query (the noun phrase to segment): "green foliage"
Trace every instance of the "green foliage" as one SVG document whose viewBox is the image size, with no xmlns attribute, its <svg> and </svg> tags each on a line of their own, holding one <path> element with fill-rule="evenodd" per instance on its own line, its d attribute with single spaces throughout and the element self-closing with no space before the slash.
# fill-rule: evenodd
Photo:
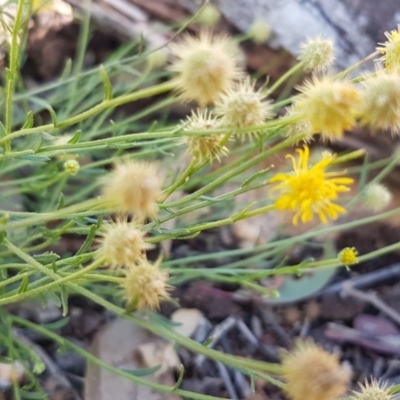
<svg viewBox="0 0 400 400">
<path fill-rule="evenodd" d="M 207 229 L 216 228 L 276 210 L 269 192 L 269 180 L 274 172 L 271 157 L 295 145 L 301 138 L 282 135 L 293 120 L 286 118 L 270 120 L 260 127 L 256 140 L 241 140 L 252 128 L 237 129 L 234 141 L 228 142 L 231 130 L 221 126 L 210 134 L 221 134 L 230 150 L 230 158 L 220 165 L 189 161 L 182 142 L 189 137 L 210 135 L 209 130 L 185 131 L 182 123 L 171 116 L 171 106 L 178 102 L 168 71 L 152 69 L 147 62 L 150 52 L 141 52 L 142 41 L 129 43 L 116 50 L 101 66 L 82 71 L 83 57 L 89 33 L 89 21 L 85 19 L 75 61 L 68 61 L 60 78 L 56 81 L 35 89 L 25 90 L 19 72 L 24 48 L 18 37 L 20 31 L 25 31 L 28 19 L 24 17 L 24 1 L 20 0 L 13 24 L 10 51 L 10 64 L 5 73 L 5 110 L 0 127 L 0 306 L 34 298 L 51 301 L 61 307 L 63 316 L 68 316 L 68 296 L 73 293 L 86 297 L 116 314 L 193 351 L 244 371 L 253 379 L 260 376 L 282 385 L 267 374 L 279 372 L 279 366 L 225 354 L 177 334 L 171 325 L 149 313 L 146 318 L 126 312 L 119 298 L 120 286 L 124 278 L 121 272 L 104 269 L 104 260 L 96 258 L 96 237 L 115 212 L 100 199 L 102 179 L 114 164 L 127 159 L 155 161 L 161 164 L 165 182 L 164 198 L 159 201 L 160 213 L 156 220 L 148 221 L 141 227 L 147 243 L 156 244 L 168 240 L 192 239 Z M 285 253 L 295 244 L 399 214 L 399 210 L 393 210 L 379 215 L 331 226 L 318 226 L 294 237 L 281 239 L 280 229 L 271 240 L 248 249 L 239 249 L 207 254 L 190 254 L 182 259 L 165 259 L 162 266 L 169 269 L 171 286 L 199 278 L 237 284 L 260 296 L 272 299 L 280 294 L 263 286 L 263 279 L 278 275 L 291 276 L 314 271 L 312 285 L 296 285 L 288 279 L 290 289 L 280 301 L 302 298 L 313 291 L 315 285 L 322 286 L 340 264 L 333 254 L 320 261 L 308 260 L 298 265 L 286 265 Z M 0 309 L 0 356 L 5 360 L 20 360 L 29 375 L 30 386 L 15 389 L 16 398 L 42 398 L 43 394 L 34 376 L 43 372 L 44 365 L 35 352 L 11 333 L 15 327 L 29 328 L 82 355 L 90 361 L 129 379 L 165 392 L 172 391 L 187 398 L 208 399 L 212 397 L 179 390 L 184 373 L 183 367 L 176 387 L 170 388 L 147 381 L 141 377 L 155 372 L 159 367 L 135 371 L 119 370 L 97 359 L 57 334 L 68 319 L 44 326 L 39 326 Z M 399 162 L 392 158 L 379 163 L 365 162 L 362 166 L 348 170 L 354 176 L 359 175 L 362 189 L 366 184 L 369 171 L 383 168 L 373 181 L 379 183 Z M 81 240 L 81 246 L 75 253 L 65 252 L 58 254 L 51 250 L 71 235 Z M 270 96 L 282 84 L 289 81 L 303 67 L 300 62 L 267 90 Z M 64 161 L 76 159 L 81 167 L 74 177 L 63 169 Z M 257 201 L 242 201 L 240 195 L 264 189 L 264 197 Z M 214 268 L 204 268 L 202 263 L 236 256 L 236 260 Z M 393 250 L 392 247 L 358 257 L 363 261 Z M 336 158 L 335 163 L 351 160 L 360 156 L 359 151 Z M 345 207 L 350 212 L 358 198 L 352 198 Z M 132 112 L 128 113 L 119 107 L 132 102 Z M 152 98 L 139 106 L 135 101 Z M 284 99 L 275 109 L 293 99 Z"/>
</svg>

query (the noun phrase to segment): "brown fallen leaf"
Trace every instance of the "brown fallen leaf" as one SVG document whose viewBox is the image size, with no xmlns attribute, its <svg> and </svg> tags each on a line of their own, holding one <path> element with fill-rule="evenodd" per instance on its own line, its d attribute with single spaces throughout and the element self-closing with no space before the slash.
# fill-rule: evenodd
<svg viewBox="0 0 400 400">
<path fill-rule="evenodd" d="M 164 370 L 161 374 L 148 376 L 147 379 L 172 387 L 175 382 L 173 372 L 179 362 L 178 356 L 174 352 L 170 343 L 166 342 L 147 331 L 133 324 L 128 320 L 120 318 L 114 320 L 97 334 L 91 346 L 91 352 L 103 361 L 121 369 L 134 370 L 144 368 L 143 362 L 147 367 L 162 364 Z M 87 367 L 84 400 L 108 400 L 112 399 L 125 400 L 141 400 L 145 399 L 158 400 L 180 400 L 179 396 L 169 393 L 160 393 L 148 387 L 137 384 L 125 378 L 118 376 L 91 363 Z M 144 356 L 141 360 L 137 357 L 138 351 Z M 151 360 L 151 354 L 155 356 Z M 171 359 L 175 360 L 171 364 Z"/>
</svg>

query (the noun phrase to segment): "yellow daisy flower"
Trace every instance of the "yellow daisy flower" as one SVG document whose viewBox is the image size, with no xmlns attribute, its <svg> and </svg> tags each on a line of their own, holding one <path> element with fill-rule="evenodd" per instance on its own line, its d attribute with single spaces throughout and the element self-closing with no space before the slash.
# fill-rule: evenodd
<svg viewBox="0 0 400 400">
<path fill-rule="evenodd" d="M 299 153 L 299 159 L 296 161 L 294 156 L 288 154 L 286 157 L 292 160 L 294 172 L 288 173 L 279 173 L 270 179 L 269 183 L 278 183 L 270 192 L 281 192 L 275 203 L 276 209 L 294 211 L 293 224 L 297 226 L 299 217 L 303 223 L 312 221 L 315 213 L 323 223 L 327 223 L 327 217 L 333 219 L 337 219 L 339 213 L 346 212 L 345 208 L 332 202 L 338 197 L 338 193 L 350 191 L 346 185 L 353 183 L 353 179 L 345 177 L 337 177 L 341 172 L 325 172 L 336 156 L 324 151 L 322 160 L 309 167 L 309 158 L 310 154 L 308 146 L 304 146 L 304 149 L 299 149 L 295 150 Z"/>
</svg>

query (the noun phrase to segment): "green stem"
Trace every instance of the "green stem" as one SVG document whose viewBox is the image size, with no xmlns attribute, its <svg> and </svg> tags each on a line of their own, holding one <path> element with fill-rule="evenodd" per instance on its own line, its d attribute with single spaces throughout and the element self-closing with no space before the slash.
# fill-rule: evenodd
<svg viewBox="0 0 400 400">
<path fill-rule="evenodd" d="M 200 168 L 196 168 L 197 164 L 197 163 L 193 158 L 187 167 L 175 182 L 166 189 L 165 188 L 164 193 L 163 202 L 178 188 L 184 184 L 190 177 L 193 173 L 194 173 Z"/>
<path fill-rule="evenodd" d="M 19 48 L 18 37 L 22 20 L 25 0 L 18 0 L 18 4 L 12 32 L 10 51 L 10 59 L 9 68 L 6 74 L 7 78 L 6 93 L 5 127 L 5 136 L 2 140 L 4 151 L 5 154 L 11 151 L 11 135 L 12 125 L 13 103 L 13 97 L 16 79 L 17 79 L 19 64 Z"/>
<path fill-rule="evenodd" d="M 55 126 L 53 123 L 32 128 L 21 129 L 21 130 L 9 134 L 7 138 L 0 138 L 0 144 L 13 139 L 23 136 L 45 132 L 49 132 L 53 130 L 70 126 L 94 116 L 105 110 L 112 108 L 131 102 L 170 91 L 174 88 L 174 84 L 170 82 L 163 83 L 128 94 L 124 95 L 108 100 L 106 100 L 88 110 L 59 122 Z"/>
<path fill-rule="evenodd" d="M 269 96 L 273 93 L 289 78 L 293 75 L 295 74 L 303 68 L 303 62 L 299 62 L 290 69 L 283 74 L 272 86 L 268 89 L 267 94 Z"/>
<path fill-rule="evenodd" d="M 58 210 L 53 212 L 41 213 L 32 213 L 33 215 L 17 221 L 8 222 L 6 226 L 7 229 L 13 229 L 22 227 L 27 226 L 31 226 L 40 223 L 63 218 L 72 218 L 73 214 L 88 210 L 90 215 L 94 214 L 96 210 L 100 209 L 103 213 L 102 207 L 103 209 L 104 205 L 99 199 L 95 198 L 67 207 Z M 22 216 L 26 215 L 30 215 L 30 213 L 11 212 L 7 212 L 5 214 Z"/>
<path fill-rule="evenodd" d="M 76 272 L 63 277 L 54 272 L 50 269 L 37 262 L 34 258 L 25 253 L 7 239 L 5 238 L 3 242 L 13 253 L 25 261 L 28 265 L 32 266 L 45 275 L 51 277 L 54 281 L 36 288 L 27 290 L 26 292 L 20 293 L 0 299 L 0 306 L 20 301 L 28 297 L 34 296 L 52 289 L 64 283 L 64 284 L 80 278 L 89 272 L 97 268 L 103 263 L 100 259 L 95 261 L 88 266 Z"/>
</svg>

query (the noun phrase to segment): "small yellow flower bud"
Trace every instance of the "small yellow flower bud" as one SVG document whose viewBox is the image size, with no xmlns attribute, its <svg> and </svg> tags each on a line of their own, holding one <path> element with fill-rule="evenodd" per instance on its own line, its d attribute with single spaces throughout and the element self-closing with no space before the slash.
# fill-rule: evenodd
<svg viewBox="0 0 400 400">
<path fill-rule="evenodd" d="M 400 76 L 394 73 L 386 73 L 380 70 L 375 77 L 367 78 L 362 84 L 365 89 L 361 93 L 361 102 L 359 111 L 359 115 L 361 124 L 368 126 L 374 131 L 387 129 L 391 130 L 392 134 L 400 134 Z"/>
<path fill-rule="evenodd" d="M 148 217 L 152 218 L 156 218 L 158 211 L 157 201 L 161 195 L 162 180 L 157 171 L 158 167 L 157 164 L 131 160 L 128 161 L 116 163 L 114 170 L 103 179 L 103 196 L 107 203 L 111 207 L 116 207 L 119 211 L 127 213 L 133 213 L 138 221 L 142 221 Z"/>
<path fill-rule="evenodd" d="M 385 32 L 385 36 L 389 40 L 384 43 L 378 43 L 382 46 L 376 48 L 382 55 L 380 60 L 384 63 L 386 71 L 398 73 L 400 72 L 400 26 L 398 26 L 398 29 L 390 32 Z"/>
<path fill-rule="evenodd" d="M 130 267 L 126 272 L 122 285 L 125 290 L 125 296 L 128 308 L 132 308 L 140 311 L 147 309 L 155 310 L 159 309 L 160 301 L 171 298 L 169 293 L 172 287 L 167 284 L 168 277 L 168 273 L 160 269 L 161 260 L 158 260 L 155 264 L 151 264 L 146 260 L 144 259 L 136 265 Z"/>
<path fill-rule="evenodd" d="M 154 247 L 143 240 L 144 235 L 138 228 L 137 224 L 124 220 L 120 220 L 115 223 L 110 223 L 106 224 L 100 233 L 101 237 L 99 240 L 99 247 L 97 251 L 97 258 L 101 259 L 113 269 L 130 266 L 139 262 L 144 256 L 144 252 Z"/>
<path fill-rule="evenodd" d="M 348 82 L 338 81 L 334 81 L 328 78 L 315 78 L 298 89 L 303 93 L 296 99 L 294 106 L 295 112 L 298 116 L 300 120 L 309 122 L 314 133 L 320 132 L 324 139 L 334 140 L 342 137 L 345 130 L 351 129 L 355 124 L 355 115 L 360 102 L 360 98 L 355 86 Z"/>
<path fill-rule="evenodd" d="M 271 29 L 270 25 L 266 22 L 262 20 L 255 20 L 250 27 L 249 34 L 255 43 L 260 44 L 264 43 L 270 38 L 271 34 Z"/>
<path fill-rule="evenodd" d="M 188 132 L 193 131 L 206 130 L 210 130 L 210 135 L 204 136 L 194 135 L 185 137 L 184 142 L 188 147 L 188 152 L 192 155 L 194 159 L 201 163 L 206 161 L 211 162 L 215 159 L 220 160 L 220 156 L 227 155 L 228 149 L 221 144 L 223 137 L 221 134 L 214 134 L 212 130 L 220 127 L 220 122 L 214 117 L 211 114 L 208 110 L 197 110 L 197 112 L 192 111 L 192 115 L 188 119 L 183 130 Z"/>
<path fill-rule="evenodd" d="M 221 15 L 220 11 L 219 10 L 215 5 L 211 4 L 207 4 L 198 16 L 197 15 L 196 22 L 197 22 L 203 25 L 212 27 L 216 25 L 220 19 Z"/>
<path fill-rule="evenodd" d="M 224 36 L 213 36 L 209 31 L 203 31 L 197 39 L 191 36 L 186 36 L 182 43 L 178 44 L 172 44 L 171 49 L 172 53 L 177 59 L 170 69 L 178 74 L 174 80 L 176 88 L 181 94 L 183 99 L 188 100 L 195 100 L 202 106 L 213 103 L 220 97 L 220 95 L 231 87 L 234 81 L 238 79 L 242 74 L 242 69 L 238 66 L 241 62 L 241 58 L 239 49 L 235 42 L 229 38 Z"/>
<path fill-rule="evenodd" d="M 387 387 L 387 382 L 381 384 L 379 380 L 372 379 L 370 383 L 366 381 L 364 385 L 360 384 L 361 392 L 357 392 L 353 391 L 353 396 L 349 397 L 349 400 L 393 400 L 395 396 L 388 392 L 390 388 Z"/>
<path fill-rule="evenodd" d="M 255 90 L 255 82 L 251 82 L 250 78 L 248 78 L 239 83 L 225 93 L 216 103 L 215 110 L 215 114 L 221 117 L 221 124 L 226 127 L 232 128 L 234 133 L 237 128 L 255 127 L 263 124 L 265 120 L 273 117 L 274 113 L 272 108 L 271 101 L 266 100 L 266 93 L 262 90 Z M 249 134 L 257 133 L 257 131 L 252 130 Z"/>
<path fill-rule="evenodd" d="M 68 174 L 72 175 L 76 175 L 78 172 L 80 168 L 80 165 L 78 161 L 74 159 L 70 159 L 64 162 L 64 169 Z"/>
<path fill-rule="evenodd" d="M 335 400 L 345 393 L 350 376 L 350 372 L 341 366 L 337 355 L 328 353 L 310 340 L 307 341 L 297 342 L 295 348 L 287 354 L 283 356 L 282 367 L 282 374 L 286 381 L 285 391 L 292 400 Z"/>
<path fill-rule="evenodd" d="M 357 258 L 358 254 L 357 250 L 353 247 L 347 247 L 343 249 L 342 249 L 338 255 L 338 258 L 341 263 L 347 267 L 348 267 L 357 263 L 358 263 L 358 259 Z"/>
<path fill-rule="evenodd" d="M 392 195 L 390 191 L 383 185 L 379 183 L 368 184 L 364 191 L 363 201 L 367 208 L 375 212 L 378 212 L 386 208 L 390 203 L 392 199 Z"/>
<path fill-rule="evenodd" d="M 301 48 L 300 53 L 298 59 L 304 63 L 304 69 L 310 71 L 323 71 L 332 64 L 334 59 L 333 54 L 333 44 L 331 40 L 319 38 L 310 39 L 305 42 L 301 44 Z"/>
</svg>

